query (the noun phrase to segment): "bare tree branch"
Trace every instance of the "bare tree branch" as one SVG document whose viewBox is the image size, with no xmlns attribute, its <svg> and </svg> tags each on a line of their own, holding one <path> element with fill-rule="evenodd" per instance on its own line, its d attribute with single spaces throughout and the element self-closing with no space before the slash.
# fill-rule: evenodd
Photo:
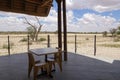
<svg viewBox="0 0 120 80">
<path fill-rule="evenodd" d="M 27 18 L 24 17 L 24 18 L 26 22 L 26 24 L 30 25 L 34 30 L 32 33 L 33 33 L 33 40 L 37 40 L 36 41 L 38 40 L 38 35 L 41 30 L 41 29 L 43 25 L 42 26 L 38 18 L 35 16 L 36 19 L 38 24 L 39 24 L 39 27 L 37 27 L 29 22 L 27 19 Z"/>
<path fill-rule="evenodd" d="M 40 27 L 41 24 L 38 18 L 38 17 L 35 16 L 36 19 Z"/>
<path fill-rule="evenodd" d="M 43 25 L 42 26 L 38 18 L 36 17 L 35 17 L 39 25 L 39 27 L 36 32 L 36 40 L 37 38 L 37 37 Z"/>
<path fill-rule="evenodd" d="M 35 32 L 37 31 L 34 25 L 32 25 L 24 16 L 24 18 L 26 22 L 26 24 L 27 24 L 34 28 Z"/>
<path fill-rule="evenodd" d="M 36 17 L 35 17 L 39 25 L 38 32 L 36 33 L 39 33 L 41 29 L 41 28 L 43 25 L 42 26 L 38 18 Z"/>
<path fill-rule="evenodd" d="M 32 24 L 27 20 L 28 19 L 24 17 L 24 18 L 26 22 L 26 24 L 30 25 L 34 30 L 31 35 L 32 40 L 34 41 L 34 40 L 36 36 L 37 28 L 36 29 L 35 25 Z"/>
</svg>

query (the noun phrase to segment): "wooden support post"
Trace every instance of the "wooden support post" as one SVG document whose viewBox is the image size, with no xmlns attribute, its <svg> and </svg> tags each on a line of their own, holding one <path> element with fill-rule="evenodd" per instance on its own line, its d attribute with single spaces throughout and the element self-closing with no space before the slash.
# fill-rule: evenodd
<svg viewBox="0 0 120 80">
<path fill-rule="evenodd" d="M 94 56 L 96 56 L 96 34 L 94 37 Z"/>
<path fill-rule="evenodd" d="M 10 43 L 9 34 L 8 37 L 8 54 L 10 57 Z"/>
<path fill-rule="evenodd" d="M 75 54 L 77 51 L 77 35 L 75 35 Z"/>
<path fill-rule="evenodd" d="M 30 47 L 29 39 L 29 35 L 27 36 L 28 38 L 28 51 Z"/>
<path fill-rule="evenodd" d="M 63 26 L 64 30 L 63 28 L 64 34 L 64 61 L 67 61 L 67 25 L 66 12 L 66 0 L 63 0 Z"/>
<path fill-rule="evenodd" d="M 58 47 L 62 49 L 62 25 L 61 22 L 62 24 L 61 19 L 61 0 L 56 0 L 58 5 Z"/>
<path fill-rule="evenodd" d="M 50 35 L 48 35 L 48 43 L 47 47 L 50 47 Z"/>
</svg>

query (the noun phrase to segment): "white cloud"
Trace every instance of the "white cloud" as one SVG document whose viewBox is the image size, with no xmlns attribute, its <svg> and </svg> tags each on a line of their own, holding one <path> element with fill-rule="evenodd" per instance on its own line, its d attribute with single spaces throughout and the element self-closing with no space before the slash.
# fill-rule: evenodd
<svg viewBox="0 0 120 80">
<path fill-rule="evenodd" d="M 107 16 L 97 15 L 93 13 L 88 13 L 84 14 L 81 18 L 77 17 L 74 16 L 74 12 L 71 10 L 67 12 L 67 19 L 68 31 L 72 31 L 76 32 L 74 31 L 81 32 L 93 32 L 91 31 L 96 32 L 96 31 L 100 32 L 103 31 L 107 31 L 111 28 L 116 28 L 118 24 L 118 23 L 115 18 L 111 17 L 112 16 Z M 0 31 L 22 31 L 27 30 L 25 29 L 29 26 L 25 24 L 24 23 L 24 19 L 20 18 L 18 18 L 18 16 L 17 15 L 11 16 L 9 15 L 5 17 L 0 17 Z M 39 20 L 44 23 L 41 23 L 45 25 L 42 27 L 42 31 L 56 31 L 57 29 L 57 12 L 53 9 L 52 9 L 48 17 L 44 18 L 43 17 L 39 17 Z M 37 24 L 37 21 L 36 21 L 34 16 L 31 16 L 25 15 L 29 21 L 30 21 L 34 24 Z M 19 17 L 23 17 L 24 16 L 20 16 L 19 14 Z"/>
<path fill-rule="evenodd" d="M 15 13 L 7 12 L 2 12 L 1 10 L 0 14 L 1 18 L 0 16 L 0 31 L 25 31 L 26 29 L 29 25 L 25 24 L 25 19 L 22 17 L 25 17 L 28 21 L 34 25 L 39 26 L 35 17 L 35 16 L 28 15 Z M 41 24 L 43 25 L 42 30 L 43 31 L 56 31 L 57 29 L 57 12 L 52 8 L 48 17 L 38 17 Z"/>
<path fill-rule="evenodd" d="M 67 22 L 69 23 L 73 22 L 74 16 L 73 11 L 69 10 L 67 13 Z"/>
<path fill-rule="evenodd" d="M 94 10 L 98 12 L 102 12 L 115 10 L 119 10 L 120 8 L 120 0 L 66 0 L 67 2 L 67 8 L 70 9 L 90 9 Z"/>
<path fill-rule="evenodd" d="M 103 12 L 109 9 L 110 8 L 105 6 L 99 5 L 93 7 L 94 10 L 99 12 Z"/>
<path fill-rule="evenodd" d="M 15 17 L 0 17 L 0 31 L 21 31 L 25 30 L 27 25 L 23 24 L 23 21 L 22 20 Z"/>
<path fill-rule="evenodd" d="M 96 32 L 109 31 L 111 27 L 112 28 L 116 28 L 118 25 L 118 23 L 115 18 L 108 16 L 104 16 L 98 15 L 92 13 L 88 13 L 84 14 L 81 18 L 75 18 L 74 16 L 74 19 L 68 19 L 72 21 L 68 21 L 70 22 L 74 22 L 72 23 L 68 23 L 68 31 L 74 31 L 72 30 L 79 32 Z M 76 20 L 75 22 L 73 21 Z"/>
</svg>

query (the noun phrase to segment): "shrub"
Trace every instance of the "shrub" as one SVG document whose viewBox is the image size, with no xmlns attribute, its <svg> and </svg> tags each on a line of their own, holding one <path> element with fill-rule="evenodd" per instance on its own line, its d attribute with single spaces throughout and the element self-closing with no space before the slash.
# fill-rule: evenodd
<svg viewBox="0 0 120 80">
<path fill-rule="evenodd" d="M 119 42 L 120 41 L 119 37 L 116 37 L 114 40 L 114 42 Z"/>
<path fill-rule="evenodd" d="M 7 44 L 3 44 L 2 48 L 4 49 L 8 49 L 8 45 Z"/>
<path fill-rule="evenodd" d="M 26 38 L 24 38 L 19 41 L 21 42 L 27 42 L 29 40 Z"/>
<path fill-rule="evenodd" d="M 8 49 L 8 44 L 3 44 L 2 48 L 4 49 Z M 14 44 L 14 43 L 11 42 L 10 45 L 10 49 L 13 48 Z"/>
<path fill-rule="evenodd" d="M 46 38 L 41 38 L 37 41 L 43 42 L 41 41 L 46 41 Z"/>
<path fill-rule="evenodd" d="M 30 40 L 29 45 L 32 45 L 32 42 Z"/>
<path fill-rule="evenodd" d="M 89 38 L 84 39 L 87 40 L 89 40 Z"/>
<path fill-rule="evenodd" d="M 107 37 L 107 31 L 103 31 L 105 32 L 102 32 L 103 37 Z"/>
<path fill-rule="evenodd" d="M 120 35 L 120 31 L 117 31 L 117 35 Z"/>
</svg>

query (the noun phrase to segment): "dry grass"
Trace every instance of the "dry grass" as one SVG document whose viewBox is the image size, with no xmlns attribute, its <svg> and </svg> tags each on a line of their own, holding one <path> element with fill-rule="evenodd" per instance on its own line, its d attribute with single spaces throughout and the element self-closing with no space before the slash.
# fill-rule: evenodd
<svg viewBox="0 0 120 80">
<path fill-rule="evenodd" d="M 96 35 L 97 37 L 97 56 L 113 58 L 114 59 L 120 59 L 119 56 L 120 58 L 120 41 L 116 42 L 114 42 L 114 39 L 110 37 L 102 37 L 102 34 L 98 34 Z M 94 49 L 94 35 L 96 34 L 76 34 L 77 36 L 77 52 L 78 54 L 87 55 L 92 55 L 93 57 Z M 11 49 L 11 54 L 13 54 L 27 52 L 27 41 L 21 41 L 22 39 L 26 39 L 27 37 L 28 36 L 24 34 L 20 35 L 21 34 L 17 35 L 14 34 L 10 35 L 10 41 L 14 44 Z M 47 47 L 47 36 L 48 34 L 44 34 L 40 34 L 39 36 L 39 40 L 40 38 L 44 39 L 44 41 L 38 42 L 31 42 L 30 49 L 37 48 L 42 48 Z M 71 52 L 75 52 L 75 34 L 68 34 L 68 41 L 67 39 L 68 45 L 67 43 L 68 47 L 68 51 Z M 6 44 L 7 44 L 7 35 L 0 35 L 0 55 L 4 55 L 8 54 L 8 50 L 3 48 L 3 45 Z M 51 47 L 57 47 L 58 39 L 56 34 L 50 34 L 49 33 L 50 37 L 50 41 Z"/>
<path fill-rule="evenodd" d="M 101 44 L 100 46 L 108 47 L 115 48 L 120 48 L 120 44 Z"/>
</svg>

